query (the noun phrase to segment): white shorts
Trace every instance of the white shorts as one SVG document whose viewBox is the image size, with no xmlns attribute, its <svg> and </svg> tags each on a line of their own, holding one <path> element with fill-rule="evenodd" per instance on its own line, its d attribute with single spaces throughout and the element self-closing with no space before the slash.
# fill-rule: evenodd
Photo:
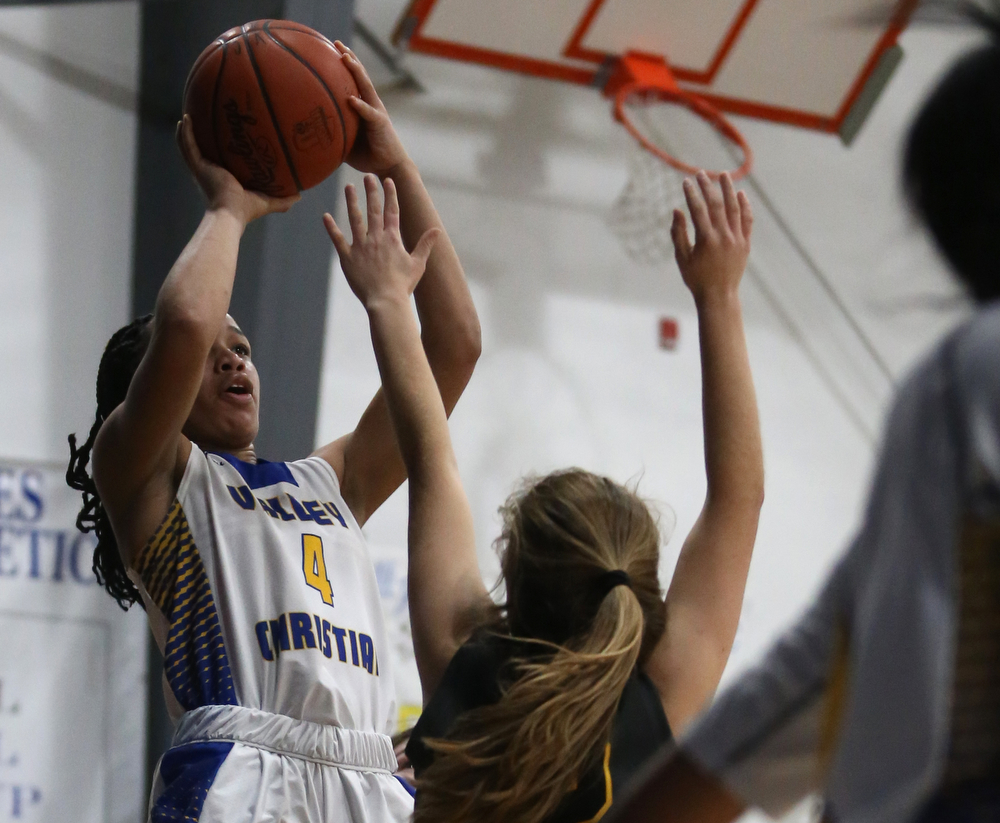
<svg viewBox="0 0 1000 823">
<path fill-rule="evenodd" d="M 203 823 L 400 823 L 411 817 L 414 799 L 395 776 L 396 762 L 390 737 L 376 733 L 344 729 L 236 706 L 207 706 L 186 713 L 180 720 L 172 744 L 159 763 L 151 797 L 149 822 L 197 821 Z"/>
</svg>

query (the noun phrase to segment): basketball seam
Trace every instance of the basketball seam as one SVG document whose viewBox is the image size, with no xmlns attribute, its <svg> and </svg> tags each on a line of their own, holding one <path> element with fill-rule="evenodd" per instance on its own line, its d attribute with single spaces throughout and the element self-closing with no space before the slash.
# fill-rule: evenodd
<svg viewBox="0 0 1000 823">
<path fill-rule="evenodd" d="M 211 44 L 200 54 L 191 68 L 185 83 L 182 99 L 186 98 L 187 93 L 192 79 L 196 72 L 201 66 L 211 55 L 211 46 L 216 45 L 221 45 L 225 47 L 225 42 L 220 37 Z"/>
<path fill-rule="evenodd" d="M 211 112 L 212 131 L 217 153 L 218 162 L 222 163 L 224 156 L 218 132 L 218 97 L 221 85 L 227 55 L 228 43 L 222 43 L 222 59 L 218 69 L 212 101 Z"/>
<path fill-rule="evenodd" d="M 348 150 L 347 142 L 346 125 L 343 113 L 332 91 L 325 81 L 313 67 L 289 45 L 280 40 L 271 33 L 269 25 L 265 24 L 264 31 L 279 47 L 284 49 L 310 71 L 323 87 L 333 104 L 341 125 L 343 151 L 342 149 L 341 164 L 346 157 Z M 287 28 L 282 30 L 296 31 Z"/>
<path fill-rule="evenodd" d="M 281 31 L 288 31 L 297 32 L 310 37 L 323 41 L 336 49 L 335 44 L 328 38 L 320 33 L 313 30 L 308 30 L 304 28 L 296 28 L 288 26 L 273 26 L 274 30 Z M 266 30 L 272 27 L 270 23 L 275 21 L 269 21 L 268 25 L 264 27 Z"/>
<path fill-rule="evenodd" d="M 255 74 L 262 97 L 272 121 L 279 144 L 284 155 L 297 190 L 301 192 L 302 188 L 297 172 L 278 122 L 261 74 L 246 32 L 244 27 L 242 34 L 245 43 L 252 68 Z"/>
</svg>

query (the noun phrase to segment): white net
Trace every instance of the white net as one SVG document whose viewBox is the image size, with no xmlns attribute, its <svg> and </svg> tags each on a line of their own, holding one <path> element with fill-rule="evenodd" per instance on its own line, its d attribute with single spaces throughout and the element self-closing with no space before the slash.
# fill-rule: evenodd
<svg viewBox="0 0 1000 823">
<path fill-rule="evenodd" d="M 685 207 L 685 200 L 682 185 L 685 176 L 643 148 L 637 143 L 630 143 L 628 160 L 629 168 L 629 180 L 616 200 L 607 218 L 607 225 L 616 236 L 625 252 L 635 261 L 647 264 L 659 264 L 673 259 L 674 249 L 670 231 L 674 209 Z"/>
<path fill-rule="evenodd" d="M 631 259 L 647 264 L 659 264 L 673 259 L 674 250 L 670 232 L 673 210 L 686 208 L 682 185 L 686 176 L 630 138 L 628 155 L 629 179 L 607 216 L 607 224 Z M 651 143 L 696 168 L 717 169 L 733 168 L 734 157 L 727 140 L 708 122 L 685 107 L 660 100 L 654 95 L 636 94 L 626 102 L 627 114 L 637 130 Z"/>
</svg>

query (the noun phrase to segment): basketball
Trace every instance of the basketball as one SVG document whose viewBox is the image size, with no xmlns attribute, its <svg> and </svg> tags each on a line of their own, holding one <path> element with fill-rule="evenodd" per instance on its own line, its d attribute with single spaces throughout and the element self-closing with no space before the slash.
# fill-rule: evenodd
<svg viewBox="0 0 1000 823">
<path fill-rule="evenodd" d="M 204 157 L 230 171 L 244 187 L 273 196 L 289 196 L 317 185 L 334 171 L 349 154 L 359 127 L 359 117 L 347 102 L 348 95 L 358 95 L 356 84 L 332 41 L 307 26 L 284 20 L 259 20 L 226 31 L 203 51 L 190 70 L 184 91 L 183 110 L 191 119 L 195 138 Z"/>
</svg>

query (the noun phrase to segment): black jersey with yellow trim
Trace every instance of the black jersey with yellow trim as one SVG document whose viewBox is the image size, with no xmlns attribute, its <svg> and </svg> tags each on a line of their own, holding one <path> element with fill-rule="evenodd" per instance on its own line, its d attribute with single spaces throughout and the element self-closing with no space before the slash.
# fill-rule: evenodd
<svg viewBox="0 0 1000 823">
<path fill-rule="evenodd" d="M 657 689 L 646 674 L 637 670 L 625 685 L 614 721 L 610 741 L 599 761 L 583 776 L 578 785 L 563 801 L 545 823 L 595 823 L 602 818 L 630 781 L 650 758 L 673 738 Z M 512 659 L 526 656 L 526 648 L 509 637 L 485 634 L 462 646 L 452 659 L 439 685 L 412 731 L 406 752 L 418 780 L 433 760 L 434 754 L 425 743 L 426 739 L 447 738 L 460 715 L 472 709 L 499 702 L 503 683 L 510 683 L 515 675 Z"/>
</svg>

